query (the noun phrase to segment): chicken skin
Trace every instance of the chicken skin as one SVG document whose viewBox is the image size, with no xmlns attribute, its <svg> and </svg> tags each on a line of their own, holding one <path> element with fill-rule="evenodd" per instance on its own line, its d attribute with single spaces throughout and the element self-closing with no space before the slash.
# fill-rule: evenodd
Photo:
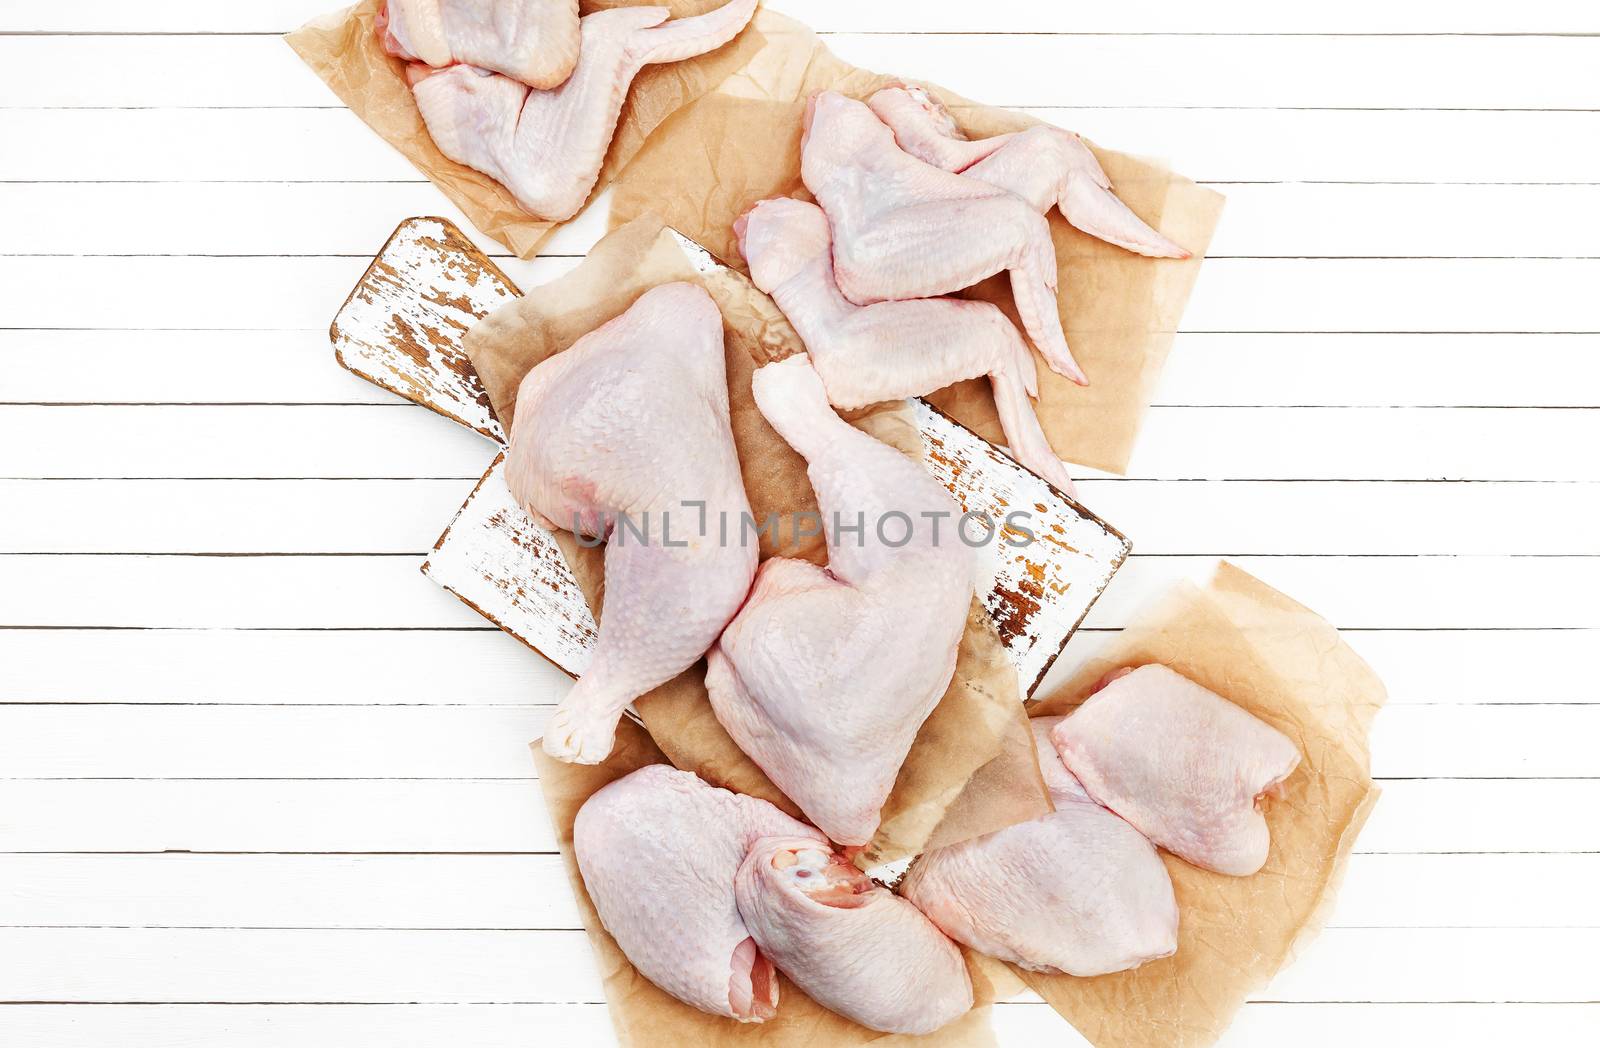
<svg viewBox="0 0 1600 1048">
<path fill-rule="evenodd" d="M 378 17 L 377 27 L 387 52 L 407 60 L 438 68 L 458 62 L 499 73 L 537 89 L 553 89 L 568 79 L 578 62 L 580 38 L 578 0 L 388 0 Z"/>
<path fill-rule="evenodd" d="M 617 719 L 631 701 L 687 669 L 704 654 L 739 608 L 756 569 L 756 545 L 717 541 L 718 519 L 742 520 L 749 510 L 730 425 L 721 316 L 711 297 L 697 285 L 672 282 L 645 292 L 628 310 L 529 371 L 519 388 L 507 456 L 506 481 L 520 504 L 544 524 L 605 542 L 605 596 L 597 640 L 586 672 L 557 708 L 545 732 L 544 747 L 553 757 L 574 763 L 595 764 L 610 752 Z"/>
<path fill-rule="evenodd" d="M 980 952 L 1038 972 L 1093 976 L 1132 968 L 1176 952 L 1179 916 L 1169 875 L 1154 846 L 1128 823 L 1090 799 L 1056 754 L 1048 733 L 1060 718 L 1037 718 L 1031 723 L 1040 765 L 1055 811 L 1040 818 L 925 854 L 915 863 L 898 889 L 952 938 Z"/>
<path fill-rule="evenodd" d="M 734 881 L 747 852 L 757 840 L 777 836 L 826 850 L 821 834 L 762 800 L 711 786 L 696 776 L 660 763 L 640 769 L 596 791 L 579 810 L 574 827 L 574 850 L 585 887 L 604 926 L 636 969 L 665 992 L 698 1009 L 744 1022 L 761 1022 L 776 1015 L 779 989 L 770 961 L 761 954 L 736 906 Z"/>
<path fill-rule="evenodd" d="M 1048 224 L 1040 213 L 1012 192 L 937 168 L 906 153 L 896 143 L 893 133 L 862 103 L 825 90 L 810 99 L 802 137 L 802 179 L 826 213 L 831 227 L 836 283 L 845 297 L 857 305 L 946 294 L 966 288 L 993 274 L 1009 270 L 1012 292 L 1025 331 L 1053 370 L 1083 385 L 1088 381 L 1068 350 L 1056 296 L 1057 267 Z"/>
<path fill-rule="evenodd" d="M 835 282 L 828 222 L 818 206 L 787 197 L 761 201 L 734 224 L 741 251 L 749 265 L 753 283 L 773 298 L 800 335 L 833 404 L 845 410 L 932 392 L 957 381 L 988 375 L 1006 439 L 1018 461 L 1069 495 L 1075 490 L 1067 470 L 1051 448 L 1028 399 L 1037 382 L 1033 356 L 1010 321 L 992 304 L 948 298 L 917 299 L 856 306 L 843 296 Z"/>
<path fill-rule="evenodd" d="M 1153 842 L 1193 864 L 1225 875 L 1248 876 L 1260 870 L 1268 857 L 1271 834 L 1259 806 L 1295 770 L 1302 756 L 1292 740 L 1236 705 L 1166 667 L 1152 663 L 1117 677 L 1055 726 L 1050 737 L 1065 766 L 1081 781 L 1086 793 L 1134 825 Z"/>
<path fill-rule="evenodd" d="M 829 545 L 829 567 L 779 556 L 763 563 L 743 608 L 709 653 L 706 683 L 714 713 L 736 743 L 829 839 L 850 847 L 868 844 L 879 824 L 881 809 L 918 730 L 948 688 L 973 594 L 973 554 L 957 533 L 959 510 L 944 487 L 912 459 L 847 424 L 830 408 L 821 380 L 804 355 L 760 368 L 752 381 L 756 404 L 782 437 L 806 459 Z"/>
<path fill-rule="evenodd" d="M 763 956 L 818 1004 L 880 1033 L 929 1034 L 969 1011 L 974 1004 L 971 982 L 961 951 L 914 906 L 876 884 L 825 845 L 806 838 L 772 837 L 755 842 L 739 869 L 734 889 L 738 911 Z"/>
<path fill-rule="evenodd" d="M 1113 194 L 1110 181 L 1092 152 L 1077 134 L 1045 125 L 974 141 L 967 141 L 943 106 L 923 89 L 908 86 L 882 89 L 869 99 L 868 106 L 893 132 L 899 146 L 908 153 L 932 165 L 1014 193 L 1043 213 L 1057 206 L 1068 223 L 1091 236 L 1139 254 L 1153 257 L 1188 258 L 1191 253 L 1146 224 Z"/>
<path fill-rule="evenodd" d="M 667 7 L 624 7 L 598 11 L 581 19 L 581 51 L 573 75 L 554 90 L 530 90 L 525 84 L 471 65 L 456 65 L 440 71 L 415 63 L 407 71 L 419 109 L 434 143 L 448 158 L 488 175 L 504 185 L 528 213 L 548 221 L 564 221 L 579 211 L 594 187 L 632 81 L 645 65 L 681 61 L 711 51 L 737 36 L 751 18 L 759 0 L 733 0 L 703 15 L 667 21 Z"/>
</svg>

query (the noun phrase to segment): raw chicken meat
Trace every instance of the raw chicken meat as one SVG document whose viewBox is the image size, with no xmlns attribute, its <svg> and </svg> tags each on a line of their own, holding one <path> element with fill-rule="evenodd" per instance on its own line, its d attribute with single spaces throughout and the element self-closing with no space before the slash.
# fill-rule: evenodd
<svg viewBox="0 0 1600 1048">
<path fill-rule="evenodd" d="M 1037 383 L 1034 358 L 1011 322 L 992 304 L 947 298 L 918 299 L 857 306 L 844 297 L 835 284 L 828 221 L 818 206 L 786 197 L 761 201 L 734 224 L 741 251 L 749 264 L 753 283 L 773 298 L 799 333 L 834 406 L 853 409 L 888 400 L 930 393 L 954 382 L 988 374 L 1006 440 L 1019 461 L 1069 495 L 1075 492 L 1069 473 L 1051 448 L 1027 399 Z"/>
<path fill-rule="evenodd" d="M 1176 952 L 1179 915 L 1167 869 L 1151 843 L 1127 822 L 1090 799 L 1056 754 L 1048 733 L 1060 717 L 1032 720 L 1036 751 L 1055 811 L 1049 815 L 922 855 L 898 889 L 951 937 L 980 952 L 1035 971 L 1088 977 L 1132 968 Z"/>
<path fill-rule="evenodd" d="M 1164 666 L 1150 663 L 1114 679 L 1053 728 L 1052 740 L 1064 764 L 1081 782 L 1089 795 L 1132 823 L 1153 842 L 1196 865 L 1223 874 L 1246 876 L 1261 870 L 1269 853 L 1270 833 L 1259 804 L 1295 770 L 1301 754 L 1292 740 L 1236 705 Z"/>
<path fill-rule="evenodd" d="M 610 753 L 616 721 L 628 703 L 688 668 L 701 657 L 734 615 L 751 584 L 757 557 L 756 546 L 712 540 L 721 513 L 736 521 L 749 511 L 730 426 L 721 315 L 702 287 L 672 282 L 643 293 L 628 310 L 530 371 L 519 387 L 506 464 L 507 483 L 518 502 L 543 523 L 597 538 L 605 537 L 605 595 L 599 630 L 588 669 L 557 708 L 545 732 L 544 749 L 561 760 L 591 765 Z"/>
<path fill-rule="evenodd" d="M 1056 260 L 1048 225 L 1041 215 L 1013 193 L 931 166 L 899 149 L 891 131 L 864 104 L 829 90 L 815 95 L 808 104 L 802 141 L 802 178 L 827 214 L 832 231 L 835 274 L 840 291 L 856 305 L 956 292 L 1000 271 L 1009 270 L 1013 294 L 1025 331 L 1054 370 L 1081 384 L 1088 382 L 1068 350 L 1056 299 Z"/>
<path fill-rule="evenodd" d="M 735 905 L 735 878 L 748 850 L 760 838 L 780 836 L 826 849 L 820 834 L 764 801 L 711 786 L 692 774 L 658 763 L 640 769 L 596 791 L 579 810 L 574 827 L 574 850 L 584 884 L 602 922 L 635 969 L 667 993 L 701 1010 L 747 1022 L 761 1022 L 776 1015 L 779 989 L 770 961 L 760 953 Z"/>
<path fill-rule="evenodd" d="M 756 842 L 739 869 L 734 888 L 738 911 L 763 956 L 817 1003 L 872 1030 L 920 1035 L 936 1030 L 972 1009 L 973 989 L 961 951 L 914 906 L 877 885 L 826 845 L 807 838 L 771 837 Z"/>
<path fill-rule="evenodd" d="M 868 106 L 893 132 L 900 148 L 929 164 L 1010 191 L 1044 213 L 1056 205 L 1071 225 L 1097 238 L 1139 254 L 1153 257 L 1188 258 L 1189 252 L 1146 224 L 1113 194 L 1109 180 L 1089 147 L 1074 133 L 1045 125 L 969 142 L 942 105 L 924 90 L 910 86 L 881 89 L 869 99 Z"/>
<path fill-rule="evenodd" d="M 753 14 L 758 0 L 734 0 L 703 15 L 665 22 L 670 10 L 663 7 L 624 7 L 595 12 L 581 19 L 581 53 L 572 77 L 552 91 L 531 90 L 517 81 L 465 64 L 440 71 L 415 63 L 407 71 L 421 115 L 437 147 L 449 158 L 491 176 L 505 186 L 528 212 L 547 221 L 565 221 L 581 208 L 595 184 L 632 80 L 645 65 L 680 61 L 713 50 L 739 34 Z"/>
<path fill-rule="evenodd" d="M 571 75 L 578 61 L 580 40 L 578 0 L 388 0 L 378 14 L 377 29 L 388 53 L 437 68 L 460 62 L 505 75 L 539 90 L 558 87 Z"/>
<path fill-rule="evenodd" d="M 835 842 L 864 846 L 877 830 L 881 810 L 914 737 L 949 685 L 972 596 L 973 553 L 957 534 L 959 510 L 945 489 L 913 460 L 845 423 L 829 405 L 820 379 L 803 355 L 758 369 L 752 382 L 757 405 L 781 436 L 806 459 L 829 543 L 828 568 L 797 559 L 773 558 L 763 562 L 746 603 L 710 652 L 706 684 L 715 714 L 741 749 Z"/>
</svg>

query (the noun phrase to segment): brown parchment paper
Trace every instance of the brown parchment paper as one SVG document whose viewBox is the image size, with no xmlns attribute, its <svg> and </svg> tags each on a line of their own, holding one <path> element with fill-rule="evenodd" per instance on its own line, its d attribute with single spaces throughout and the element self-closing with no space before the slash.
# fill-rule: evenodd
<svg viewBox="0 0 1600 1048">
<path fill-rule="evenodd" d="M 1222 197 L 1148 160 L 1096 147 L 1095 152 L 1123 200 L 1145 220 L 1196 254 L 1187 261 L 1144 259 L 1072 229 L 1053 209 L 1049 215 L 1058 264 L 1061 310 L 1070 345 L 1093 385 L 1080 388 L 1041 364 L 1037 414 L 1056 452 L 1070 461 L 1116 473 L 1125 472 L 1134 441 L 1222 208 Z M 799 145 L 805 98 L 817 90 L 832 89 L 860 99 L 900 79 L 855 68 L 832 55 L 806 26 L 764 9 L 753 22 L 766 44 L 747 66 L 663 124 L 612 186 L 611 221 L 619 225 L 649 210 L 738 269 L 743 266 L 731 229 L 732 221 L 758 199 L 781 195 L 811 199 L 800 180 Z M 1004 444 L 988 382 L 974 379 L 941 390 L 926 399 L 987 439 Z M 981 138 L 1039 123 L 1026 115 L 973 103 L 934 86 L 968 137 Z M 1005 276 L 985 280 L 966 294 L 999 304 L 1016 321 Z"/>
<path fill-rule="evenodd" d="M 598 963 L 613 1024 L 622 1048 L 812 1048 L 848 1048 L 869 1045 L 879 1048 L 985 1048 L 997 1045 L 990 1022 L 991 1002 L 1014 991 L 1014 983 L 990 960 L 967 951 L 976 1005 L 973 1010 L 935 1033 L 919 1036 L 882 1034 L 866 1029 L 818 1005 L 781 975 L 778 1016 L 756 1026 L 706 1014 L 671 997 L 637 972 L 602 925 L 583 884 L 572 847 L 574 820 L 584 801 L 601 787 L 643 766 L 667 759 L 648 734 L 625 717 L 619 726 L 615 750 L 605 762 L 595 766 L 568 765 L 548 757 L 537 742 L 532 747 L 542 791 L 582 919 Z"/>
<path fill-rule="evenodd" d="M 510 429 L 517 386 L 529 368 L 625 310 L 645 290 L 676 279 L 698 283 L 712 295 L 723 315 L 732 427 L 749 500 L 756 520 L 777 512 L 786 523 L 771 540 L 763 534 L 761 556 L 788 555 L 826 563 L 823 538 L 794 534 L 792 514 L 817 510 L 802 459 L 770 427 L 754 403 L 749 381 L 757 365 L 803 351 L 800 341 L 774 304 L 742 275 L 722 268 L 699 273 L 659 217 L 646 215 L 606 236 L 577 269 L 491 314 L 466 334 L 465 348 L 484 383 L 497 416 Z M 918 853 L 969 780 L 1001 754 L 1007 733 L 1015 734 L 1022 709 L 1018 682 L 995 630 L 977 600 L 972 601 L 950 688 L 922 727 L 885 806 L 879 832 L 856 859 L 864 867 Z M 801 813 L 736 745 L 714 716 L 705 693 L 702 663 L 641 698 L 635 705 L 647 729 L 672 763 L 720 786 L 767 799 L 797 817 Z M 941 835 L 952 840 L 991 831 L 1049 810 L 1043 792 L 1026 779 L 1000 776 L 1001 764 L 984 777 L 992 802 L 965 808 Z M 920 440 L 902 401 L 853 414 L 853 424 L 909 454 L 919 454 Z M 603 615 L 603 549 L 583 549 L 564 531 L 557 537 L 592 608 Z"/>
<path fill-rule="evenodd" d="M 1325 620 L 1225 561 L 1207 586 L 1181 585 L 1135 621 L 1105 653 L 1082 668 L 1061 689 L 1034 706 L 1034 715 L 1069 713 L 1111 669 L 1161 662 L 1248 710 L 1296 740 L 1305 759 L 1266 811 L 1273 844 L 1265 867 L 1252 877 L 1236 878 L 1208 872 L 1164 853 L 1181 914 L 1177 954 L 1126 972 L 1086 979 L 1018 971 L 1018 975 L 1099 1048 L 1197 1048 L 1215 1043 L 1251 992 L 1263 986 L 1323 924 L 1355 840 L 1380 792 L 1369 774 L 1368 730 L 1387 694 L 1380 681 Z"/>
<path fill-rule="evenodd" d="M 358 117 L 404 155 L 444 193 L 476 227 L 524 258 L 531 258 L 559 223 L 544 222 L 523 210 L 507 190 L 490 177 L 447 158 L 433 145 L 403 74 L 405 62 L 384 52 L 374 29 L 374 18 L 385 0 L 363 0 L 355 6 L 320 17 L 284 37 L 291 47 Z M 763 44 L 759 32 L 750 28 L 718 50 L 683 62 L 648 66 L 633 81 L 594 191 L 600 192 L 634 158 L 645 138 L 682 105 L 700 97 L 757 53 Z M 670 8 L 673 18 L 692 16 L 720 7 L 725 0 L 582 0 L 581 13 L 643 3 Z"/>
</svg>

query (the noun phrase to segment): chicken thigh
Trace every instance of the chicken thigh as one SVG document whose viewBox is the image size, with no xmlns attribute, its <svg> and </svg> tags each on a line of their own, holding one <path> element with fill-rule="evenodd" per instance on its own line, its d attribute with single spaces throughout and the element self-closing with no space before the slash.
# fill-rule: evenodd
<svg viewBox="0 0 1600 1048">
<path fill-rule="evenodd" d="M 584 885 L 605 928 L 637 970 L 667 993 L 700 1010 L 746 1022 L 761 1022 L 776 1015 L 779 989 L 770 961 L 760 953 L 737 909 L 734 882 L 746 853 L 758 839 L 779 836 L 826 850 L 821 834 L 764 801 L 711 786 L 692 774 L 658 763 L 640 769 L 596 791 L 579 810 L 574 827 L 574 851 Z"/>
<path fill-rule="evenodd" d="M 618 717 L 632 700 L 682 672 L 702 656 L 737 610 L 751 583 L 758 555 L 754 544 L 722 543 L 715 536 L 721 514 L 739 521 L 749 510 L 730 427 L 721 316 L 710 296 L 697 285 L 672 282 L 645 292 L 628 310 L 532 369 L 519 386 L 506 463 L 507 483 L 520 504 L 544 523 L 605 541 L 605 595 L 598 636 L 587 671 L 557 707 L 545 733 L 545 750 L 562 761 L 592 764 L 609 754 Z"/>
<path fill-rule="evenodd" d="M 978 951 L 1034 971 L 1087 977 L 1129 969 L 1176 952 L 1179 915 L 1167 869 L 1151 843 L 1127 822 L 1090 799 L 1056 754 L 1048 733 L 1060 718 L 1038 718 L 1031 722 L 1038 756 L 1055 811 L 1037 819 L 924 854 L 912 867 L 898 890 L 951 937 Z"/>
<path fill-rule="evenodd" d="M 857 306 L 844 297 L 835 284 L 828 221 L 818 206 L 785 197 L 760 202 L 735 223 L 740 248 L 750 267 L 752 282 L 773 298 L 800 335 L 833 405 L 845 409 L 930 393 L 960 380 L 988 375 L 1006 439 L 1018 461 L 1069 495 L 1075 490 L 1067 470 L 1051 448 L 1028 399 L 1037 382 L 1033 356 L 1008 318 L 993 304 L 949 298 L 916 299 Z"/>
<path fill-rule="evenodd" d="M 828 539 L 829 566 L 780 557 L 763 562 L 746 603 L 710 652 L 706 683 L 714 713 L 741 749 L 834 841 L 854 847 L 868 843 L 879 825 L 881 809 L 920 725 L 938 704 L 950 681 L 973 592 L 973 554 L 957 533 L 960 511 L 944 488 L 913 460 L 846 423 L 830 408 L 821 380 L 803 355 L 758 369 L 752 385 L 758 407 L 786 441 L 806 459 Z"/>
<path fill-rule="evenodd" d="M 731 0 L 722 7 L 702 15 L 666 22 L 670 10 L 663 7 L 624 7 L 598 11 L 581 19 L 581 52 L 573 75 L 554 90 L 532 90 L 515 80 L 464 64 L 440 71 L 414 63 L 408 72 L 419 109 L 435 144 L 448 158 L 487 174 L 506 187 L 526 211 L 546 221 L 563 221 L 577 212 L 593 189 L 632 81 L 645 65 L 680 61 L 713 50 L 739 34 L 754 13 L 758 0 Z"/>
<path fill-rule="evenodd" d="M 829 90 L 815 95 L 808 104 L 802 141 L 802 180 L 826 213 L 832 230 L 835 277 L 843 296 L 859 305 L 945 294 L 966 288 L 995 273 L 1009 271 L 1013 295 L 1025 330 L 1053 370 L 1081 384 L 1087 381 L 1067 347 L 1056 298 L 1056 259 L 1048 225 L 1041 214 L 1013 193 L 928 165 L 898 148 L 892 132 L 864 104 Z"/>
<path fill-rule="evenodd" d="M 880 1032 L 924 1034 L 944 1026 L 973 1008 L 973 991 L 961 950 L 912 905 L 872 881 L 825 845 L 806 838 L 768 837 L 755 843 L 739 869 L 734 889 L 738 911 L 763 956 L 817 1003 L 859 1024 Z"/>
<path fill-rule="evenodd" d="M 900 149 L 932 165 L 1015 193 L 1042 213 L 1057 205 L 1069 224 L 1094 237 L 1136 253 L 1153 257 L 1188 258 L 1190 253 L 1148 225 L 1113 194 L 1110 182 L 1090 148 L 1074 133 L 1046 125 L 975 141 L 967 141 L 943 106 L 923 89 L 908 86 L 882 89 L 869 99 L 868 106 L 893 132 Z"/>
<path fill-rule="evenodd" d="M 388 0 L 378 15 L 377 29 L 389 54 L 437 68 L 460 62 L 505 75 L 537 89 L 555 89 L 571 75 L 578 61 L 580 40 L 578 0 Z"/>
<path fill-rule="evenodd" d="M 1116 678 L 1053 728 L 1051 738 L 1064 764 L 1081 782 L 1089 795 L 1127 820 L 1158 845 L 1196 865 L 1223 874 L 1246 876 L 1261 870 L 1269 854 L 1270 832 L 1259 805 L 1294 771 L 1302 756 L 1292 740 L 1236 705 L 1166 667 L 1151 663 Z"/>
</svg>

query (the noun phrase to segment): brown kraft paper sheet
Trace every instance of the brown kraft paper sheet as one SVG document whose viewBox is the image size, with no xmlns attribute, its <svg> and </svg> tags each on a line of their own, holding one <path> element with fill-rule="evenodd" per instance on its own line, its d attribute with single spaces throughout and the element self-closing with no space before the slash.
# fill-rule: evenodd
<svg viewBox="0 0 1600 1048">
<path fill-rule="evenodd" d="M 1013 991 L 1014 983 L 1002 967 L 967 950 L 976 1007 L 935 1033 L 920 1036 L 881 1034 L 862 1027 L 818 1005 L 781 975 L 778 1016 L 762 1024 L 743 1024 L 696 1010 L 665 993 L 637 972 L 602 925 L 583 884 L 573 851 L 573 828 L 578 809 L 596 790 L 640 767 L 667 759 L 647 733 L 625 717 L 619 726 L 616 747 L 606 762 L 593 766 L 568 765 L 547 756 L 537 742 L 532 747 L 540 784 L 562 856 L 603 982 L 612 1022 L 621 1048 L 813 1048 L 820 1045 L 830 1048 L 993 1048 L 997 1043 L 990 1023 L 990 1002 Z"/>
<path fill-rule="evenodd" d="M 1232 701 L 1291 737 L 1300 748 L 1304 760 L 1265 809 L 1273 844 L 1265 867 L 1252 877 L 1230 877 L 1203 870 L 1163 852 L 1179 905 L 1179 946 L 1175 955 L 1125 972 L 1091 978 L 1016 972 L 1097 1048 L 1203 1048 L 1216 1042 L 1250 994 L 1266 984 L 1324 924 L 1355 841 L 1380 792 L 1370 775 L 1368 735 L 1372 719 L 1387 697 L 1381 682 L 1325 620 L 1226 561 L 1206 586 L 1180 585 L 1135 620 L 1106 652 L 1084 666 L 1055 693 L 1035 705 L 1034 716 L 1069 713 L 1107 672 L 1159 661 Z"/>
<path fill-rule="evenodd" d="M 1080 388 L 1040 363 L 1037 414 L 1057 454 L 1072 462 L 1117 473 L 1125 472 L 1139 428 L 1222 208 L 1224 198 L 1148 160 L 1094 147 L 1120 198 L 1144 219 L 1196 255 L 1188 261 L 1145 259 L 1074 230 L 1054 209 L 1048 215 L 1056 250 L 1062 320 L 1073 352 L 1092 383 Z M 771 196 L 809 197 L 800 178 L 800 135 L 806 97 L 827 88 L 861 99 L 901 79 L 855 68 L 833 56 L 806 26 L 764 9 L 752 23 L 766 44 L 748 65 L 664 123 L 614 183 L 610 219 L 615 226 L 650 210 L 736 268 L 744 269 L 731 228 L 734 219 L 756 201 Z M 958 382 L 926 399 L 992 442 L 1004 443 L 987 380 Z M 1040 122 L 1023 114 L 976 104 L 933 86 L 969 138 L 983 138 Z M 965 294 L 995 302 L 1016 320 L 1004 274 L 986 280 Z"/>
<path fill-rule="evenodd" d="M 558 224 L 542 220 L 524 211 L 507 190 L 491 177 L 448 159 L 438 150 L 428 133 L 403 74 L 405 62 L 384 52 L 373 25 L 384 0 L 363 0 L 351 8 L 326 14 L 284 37 L 291 47 L 358 117 L 407 158 L 443 192 L 476 227 L 523 258 L 531 258 Z M 703 96 L 762 48 L 761 35 L 749 27 L 722 48 L 686 61 L 645 67 L 633 82 L 591 198 L 605 188 L 633 158 L 646 138 L 680 107 Z M 720 8 L 724 0 L 658 0 L 677 19 Z M 623 6 L 638 6 L 646 0 L 583 0 L 581 13 Z"/>
<path fill-rule="evenodd" d="M 464 343 L 498 416 L 509 430 L 517 385 L 533 366 L 623 311 L 645 290 L 676 279 L 697 283 L 711 293 L 723 316 L 732 427 L 752 512 L 758 521 L 777 513 L 783 524 L 773 537 L 761 536 L 762 557 L 782 554 L 826 562 L 826 548 L 821 536 L 796 536 L 792 515 L 817 510 L 802 460 L 767 423 L 755 404 L 749 382 L 757 365 L 802 351 L 799 340 L 772 302 L 741 275 L 726 269 L 698 272 L 657 217 L 646 216 L 606 236 L 577 269 L 493 313 L 468 332 Z M 864 867 L 920 853 L 968 781 L 1026 728 L 1017 679 L 992 624 L 974 599 L 950 688 L 920 731 L 885 806 L 880 830 L 857 859 Z M 802 814 L 735 744 L 711 712 L 700 663 L 637 701 L 636 708 L 647 729 L 672 763 L 717 785 L 769 800 L 795 816 Z M 1049 808 L 1034 768 L 1031 777 L 1014 762 L 999 761 L 980 778 L 985 803 L 960 805 L 938 837 L 948 843 L 1037 816 Z M 855 425 L 911 455 L 921 446 L 916 431 L 899 403 L 852 414 Z M 568 531 L 556 535 L 592 608 L 603 615 L 603 549 L 580 547 Z"/>
</svg>

